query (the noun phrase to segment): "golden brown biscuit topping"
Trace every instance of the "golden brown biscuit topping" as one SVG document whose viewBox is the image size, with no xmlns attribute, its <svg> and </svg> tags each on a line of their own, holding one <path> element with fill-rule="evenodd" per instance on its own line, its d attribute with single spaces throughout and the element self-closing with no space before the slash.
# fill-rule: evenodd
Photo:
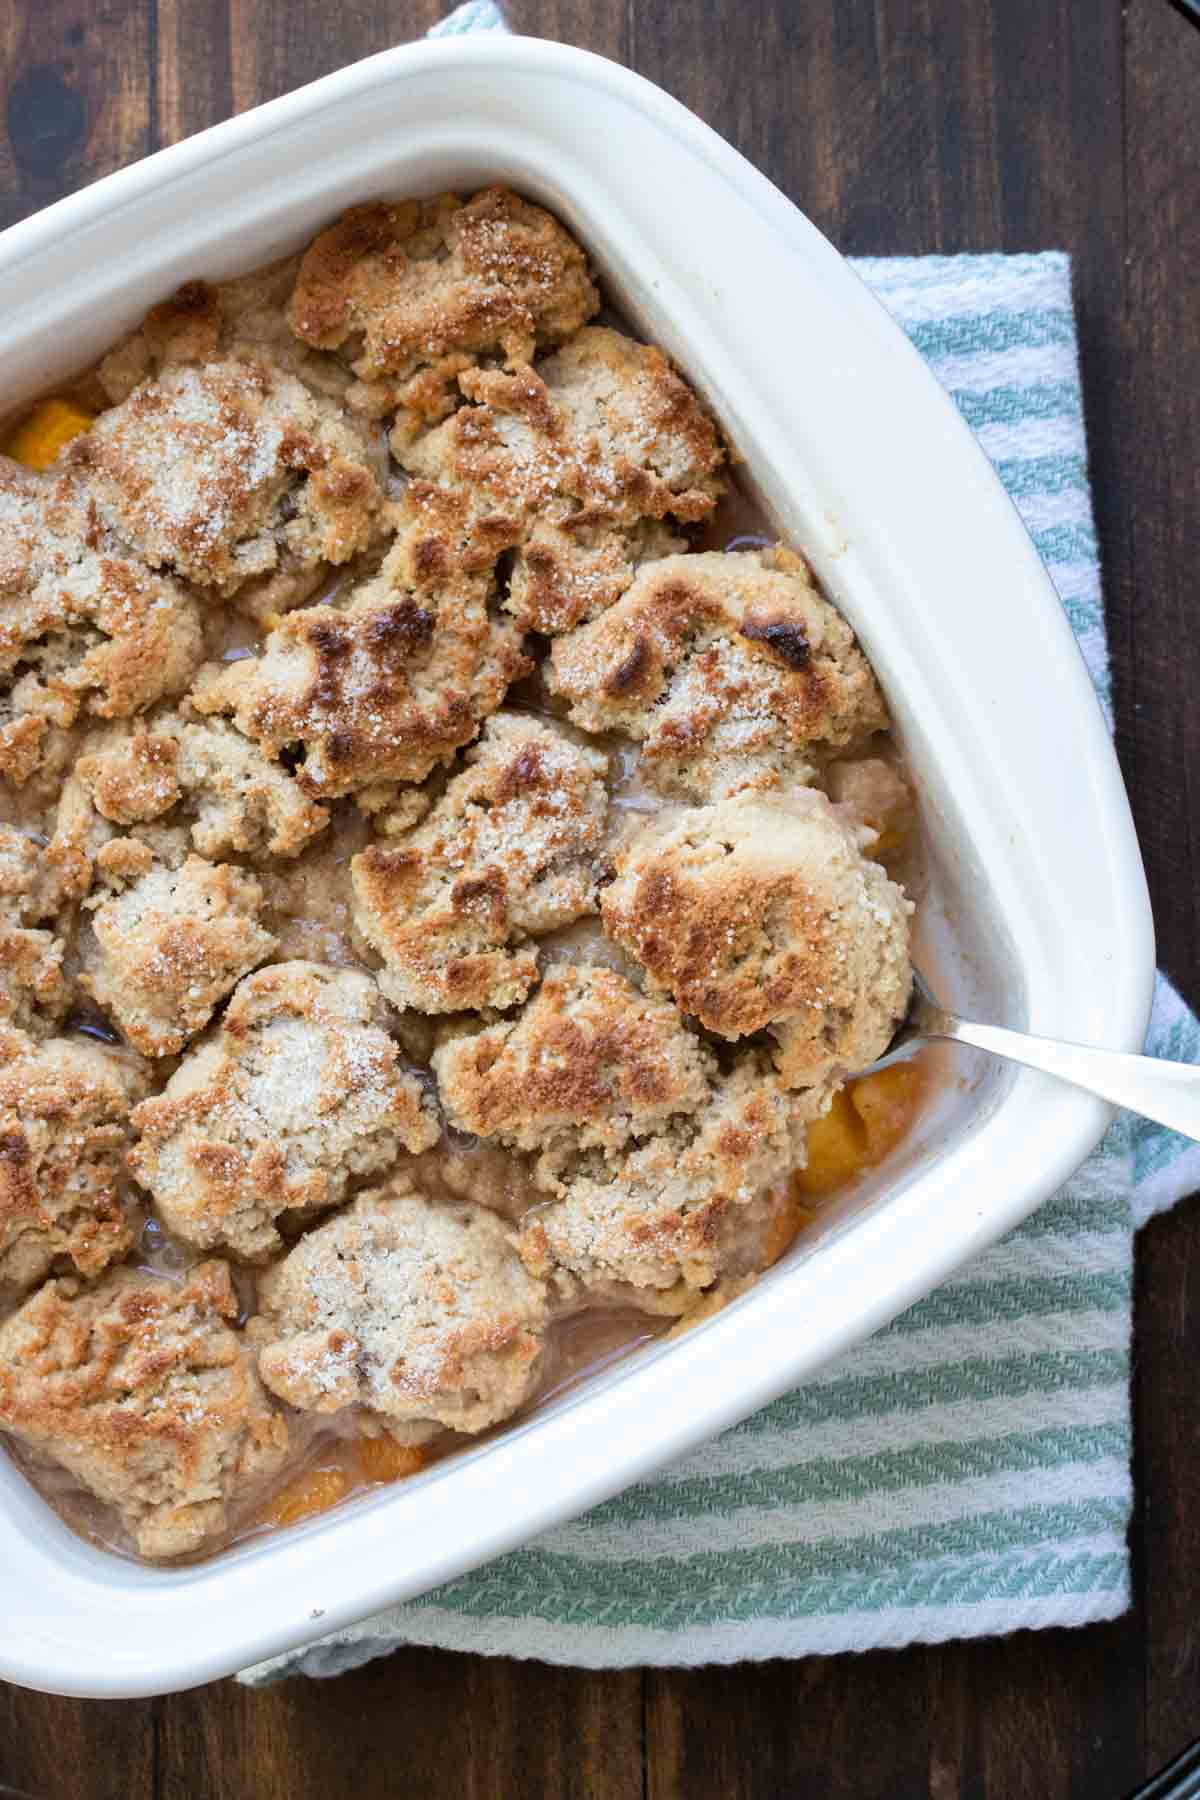
<svg viewBox="0 0 1200 1800">
<path fill-rule="evenodd" d="M 281 1248 L 276 1222 L 282 1214 L 327 1208 L 343 1199 L 351 1179 L 388 1168 L 404 1150 L 413 1153 L 429 1148 L 439 1133 L 433 1110 L 416 1074 L 404 1068 L 396 1045 L 386 1032 L 387 1009 L 372 981 L 362 973 L 291 961 L 262 970 L 240 983 L 226 1011 L 219 1034 L 188 1055 L 160 1094 L 139 1105 L 132 1121 L 141 1138 L 128 1161 L 172 1230 L 198 1248 L 226 1247 L 247 1260 L 260 1260 Z"/>
<path fill-rule="evenodd" d="M 127 1252 L 131 1241 L 123 1200 L 127 1184 L 122 1163 L 131 1107 L 144 1089 L 143 1075 L 134 1060 L 76 1040 L 56 1039 L 36 1044 L 19 1032 L 0 1028 L 0 1283 L 25 1288 L 42 1278 L 60 1257 L 90 1277 Z"/>
<path fill-rule="evenodd" d="M 69 1280 L 49 1282 L 0 1328 L 0 1425 L 33 1452 L 52 1458 L 119 1513 L 143 1555 L 157 1558 L 191 1552 L 224 1529 L 228 1503 L 250 1482 L 279 1468 L 288 1447 L 287 1423 L 264 1395 L 242 1335 L 231 1328 L 239 1307 L 226 1265 L 211 1261 L 193 1268 L 181 1283 L 152 1277 L 133 1269 L 117 1269 L 91 1289 Z"/>
<path fill-rule="evenodd" d="M 451 194 L 424 201 L 376 202 L 353 208 L 313 243 L 304 258 L 287 312 L 292 331 L 304 342 L 322 349 L 342 349 L 364 385 L 359 404 L 378 415 L 399 408 L 402 419 L 440 419 L 451 409 L 451 386 L 458 373 L 484 356 L 501 356 L 510 363 L 529 361 L 537 347 L 562 342 L 599 308 L 583 252 L 550 214 L 501 188 L 490 188 L 463 203 Z"/>
<path fill-rule="evenodd" d="M 724 452 L 712 420 L 660 352 L 607 328 L 587 327 L 537 368 L 471 369 L 459 381 L 470 402 L 437 428 L 396 452 L 417 479 L 401 498 L 400 539 L 428 534 L 429 484 L 457 499 L 466 523 L 458 526 L 458 544 L 468 553 L 481 543 L 516 551 L 506 603 L 525 629 L 562 632 L 614 604 L 642 562 L 686 547 L 664 522 L 695 523 L 709 516 L 717 502 Z M 450 534 L 445 553 L 453 556 L 456 540 Z"/>
<path fill-rule="evenodd" d="M 751 1052 L 715 1084 L 709 1102 L 699 1111 L 674 1116 L 663 1128 L 616 1155 L 590 1148 L 559 1164 L 554 1181 L 557 1202 L 526 1214 L 520 1226 L 521 1253 L 528 1267 L 539 1276 L 553 1278 L 569 1297 L 579 1290 L 628 1301 L 651 1310 L 685 1311 L 697 1293 L 728 1273 L 737 1273 L 738 1226 L 768 1202 L 770 1190 L 803 1161 L 804 1112 Z"/>
<path fill-rule="evenodd" d="M 764 790 L 809 782 L 822 755 L 887 726 L 886 712 L 876 682 L 848 626 L 816 590 L 803 562 L 788 552 L 676 555 L 645 566 L 618 605 L 553 645 L 549 665 L 549 686 L 570 703 L 570 719 L 589 731 L 620 731 L 639 742 L 641 777 L 665 795 L 688 799 L 715 799 L 746 787 Z"/>
<path fill-rule="evenodd" d="M 226 595 L 278 569 L 282 556 L 309 567 L 344 562 L 368 545 L 381 495 L 365 446 L 346 423 L 296 379 L 259 356 L 249 360 L 221 359 L 198 366 L 178 364 L 139 386 L 69 447 L 68 460 L 85 476 L 100 517 L 154 568 L 166 568 Z"/>
<path fill-rule="evenodd" d="M 106 718 L 129 717 L 160 697 L 185 690 L 202 658 L 199 611 L 178 585 L 135 561 L 103 526 L 92 496 L 77 481 L 61 475 L 39 477 L 0 457 L 0 779 L 22 786 L 50 756 L 55 740 L 84 711 Z"/>
<path fill-rule="evenodd" d="M 564 966 L 550 970 L 536 993 L 517 1015 L 475 1032 L 453 1036 L 434 1053 L 433 1064 L 449 1123 L 460 1130 L 501 1140 L 523 1150 L 547 1150 L 563 1145 L 612 1149 L 657 1130 L 673 1115 L 693 1113 L 706 1103 L 716 1071 L 715 1059 L 698 1037 L 687 1030 L 674 1005 L 643 995 L 621 975 L 606 968 Z"/>
<path fill-rule="evenodd" d="M 258 881 L 231 865 L 215 865 L 193 854 L 176 870 L 156 863 L 148 847 L 129 840 L 117 840 L 131 855 L 120 865 L 110 856 L 106 869 L 111 877 L 128 879 L 130 886 L 96 906 L 92 921 L 96 949 L 86 959 L 80 986 L 111 1015 L 129 1041 L 147 1056 L 175 1054 L 206 1025 L 218 1003 L 233 990 L 239 978 L 268 956 L 275 941 L 256 921 L 262 895 Z"/>
<path fill-rule="evenodd" d="M 473 195 L 356 206 L 298 255 L 216 286 L 191 282 L 151 311 L 86 377 L 14 423 L 0 467 L 0 1421 L 35 1471 L 54 1463 L 96 1499 L 79 1509 L 61 1472 L 46 1484 L 68 1519 L 155 1558 L 189 1552 L 253 1521 L 287 1524 L 371 1481 L 413 1473 L 454 1434 L 485 1431 L 572 1373 L 584 1334 L 607 1352 L 635 1315 L 706 1317 L 777 1260 L 798 1226 L 793 1184 L 814 1126 L 814 1193 L 828 1177 L 845 1075 L 881 1050 L 907 994 L 907 903 L 892 879 L 912 848 L 912 804 L 884 742 L 884 701 L 853 635 L 792 552 L 701 550 L 748 528 L 725 504 L 728 450 L 707 407 L 661 351 L 605 324 L 583 249 L 544 208 L 497 187 Z"/>
<path fill-rule="evenodd" d="M 604 756 L 529 715 L 495 715 L 432 811 L 414 828 L 378 840 L 353 859 L 354 918 L 364 943 L 383 958 L 379 986 L 397 1004 L 437 1013 L 512 1004 L 526 994 L 536 978 L 537 958 L 529 937 L 563 926 L 594 910 L 607 807 Z"/>
<path fill-rule="evenodd" d="M 769 1027 L 778 1041 L 778 1066 L 793 1085 L 808 1085 L 863 1068 L 884 1052 L 907 1008 L 909 992 L 907 905 L 902 892 L 859 847 L 864 837 L 835 812 L 823 795 L 812 790 L 792 796 L 741 794 L 715 805 L 648 819 L 616 853 L 617 877 L 601 897 L 605 927 L 644 965 L 650 982 L 709 1030 L 735 1040 Z"/>
<path fill-rule="evenodd" d="M 345 1211 L 307 1236 L 261 1283 L 262 1317 L 257 1326 L 261 1376 L 270 1390 L 301 1410 L 333 1413 L 354 1404 L 365 1406 L 388 1428 L 410 1441 L 437 1426 L 475 1433 L 516 1411 L 538 1375 L 546 1313 L 544 1288 L 523 1268 L 505 1224 L 486 1208 L 452 1201 L 433 1205 L 403 1173 L 384 1187 L 361 1196 Z"/>
<path fill-rule="evenodd" d="M 490 617 L 483 591 L 465 582 L 430 596 L 418 595 L 402 583 L 392 555 L 378 577 L 354 594 L 347 608 L 315 607 L 288 614 L 268 636 L 262 656 L 235 663 L 193 698 L 202 713 L 229 713 L 241 731 L 261 744 L 272 757 L 297 757 L 296 780 L 315 799 L 333 798 L 382 781 L 420 781 L 474 737 L 481 721 L 500 705 L 507 687 L 530 667 L 513 630 Z"/>
</svg>

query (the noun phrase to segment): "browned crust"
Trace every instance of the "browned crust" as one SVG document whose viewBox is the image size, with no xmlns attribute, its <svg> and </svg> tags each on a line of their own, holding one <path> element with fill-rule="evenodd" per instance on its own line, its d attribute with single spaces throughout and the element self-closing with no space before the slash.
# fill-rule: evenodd
<svg viewBox="0 0 1200 1800">
<path fill-rule="evenodd" d="M 601 896 L 605 927 L 644 967 L 653 984 L 710 1030 L 735 1040 L 771 1026 L 780 1040 L 779 1065 L 798 1085 L 861 1066 L 883 1053 L 908 1001 L 907 907 L 901 891 L 861 851 L 862 833 L 834 810 L 823 794 L 808 791 L 789 799 L 743 793 L 715 804 L 648 821 L 616 854 L 617 877 Z"/>
<path fill-rule="evenodd" d="M 44 1276 L 58 1257 L 66 1259 L 84 1275 L 94 1276 L 129 1249 L 131 1237 L 122 1201 L 124 1178 L 122 1155 L 128 1140 L 129 1111 L 143 1084 L 135 1066 L 90 1046 L 62 1039 L 37 1044 L 10 1030 L 0 1030 L 0 1279 L 25 1287 Z"/>
<path fill-rule="evenodd" d="M 108 750 L 85 755 L 76 762 L 75 771 L 101 816 L 123 826 L 156 818 L 176 804 L 180 791 L 177 776 L 178 742 L 170 733 L 155 733 L 139 724 L 128 736 Z"/>
<path fill-rule="evenodd" d="M 671 556 L 645 566 L 617 606 L 553 645 L 549 674 L 551 688 L 571 702 L 571 718 L 588 730 L 623 730 L 640 742 L 643 774 L 665 792 L 691 798 L 713 798 L 745 786 L 765 789 L 812 778 L 811 760 L 885 727 L 888 718 L 876 682 L 849 628 L 816 591 L 800 558 L 778 551 Z"/>
<path fill-rule="evenodd" d="M 308 796 L 323 800 L 387 780 L 418 781 L 474 737 L 482 720 L 498 707 L 508 686 L 531 668 L 511 627 L 490 618 L 482 590 L 462 584 L 425 597 L 406 589 L 397 558 L 390 556 L 378 578 L 356 594 L 347 610 L 316 606 L 289 614 L 270 634 L 261 657 L 236 664 L 194 697 L 201 712 L 230 712 L 239 728 L 276 757 L 289 750 L 304 756 L 295 777 Z"/>
<path fill-rule="evenodd" d="M 604 967 L 553 968 L 518 1016 L 471 1034 L 453 1037 L 435 1053 L 434 1065 L 448 1118 L 458 1128 L 483 1137 L 497 1136 L 526 1149 L 542 1148 L 564 1130 L 575 1141 L 619 1143 L 633 1132 L 646 1132 L 673 1114 L 694 1111 L 706 1101 L 715 1067 L 698 1040 L 686 1030 L 674 1005 L 642 995 L 625 977 Z"/>
<path fill-rule="evenodd" d="M 786 843 L 788 815 L 755 808 L 763 832 L 775 831 L 778 854 L 768 859 L 743 860 L 726 840 L 732 808 L 726 805 L 694 813 L 692 833 L 664 834 L 668 840 L 655 848 L 652 829 L 618 856 L 618 878 L 601 896 L 606 929 L 638 959 L 659 986 L 673 995 L 681 1010 L 711 1030 L 731 1039 L 754 1033 L 772 1021 L 811 1006 L 818 994 L 834 1008 L 849 1003 L 850 993 L 841 994 L 839 896 L 821 880 L 821 870 L 790 861 Z"/>
<path fill-rule="evenodd" d="M 191 1550 L 224 1527 L 226 1502 L 243 1482 L 279 1467 L 288 1445 L 287 1425 L 262 1394 L 248 1349 L 231 1325 L 239 1307 L 226 1264 L 211 1262 L 196 1266 L 179 1284 L 121 1268 L 87 1291 L 73 1281 L 51 1281 L 0 1328 L 0 1427 L 38 1452 L 59 1461 L 100 1498 L 117 1507 L 143 1555 L 168 1556 Z"/>
<path fill-rule="evenodd" d="M 425 201 L 373 202 L 355 207 L 315 240 L 304 257 L 288 310 L 290 329 L 304 342 L 324 350 L 348 347 L 352 366 L 365 383 L 386 384 L 373 409 L 384 411 L 401 404 L 414 418 L 439 418 L 447 413 L 452 379 L 481 355 L 502 355 L 511 361 L 529 359 L 536 347 L 561 342 L 599 307 L 583 252 L 550 214 L 502 188 L 485 189 L 464 203 L 449 194 Z"/>
<path fill-rule="evenodd" d="M 524 996 L 536 977 L 536 955 L 522 944 L 532 933 L 558 928 L 594 910 L 607 804 L 603 756 L 575 744 L 542 721 L 502 713 L 489 722 L 463 769 L 425 819 L 394 842 L 375 842 L 352 860 L 356 925 L 361 936 L 385 961 L 380 983 L 395 1003 L 435 1012 L 510 1005 Z"/>
</svg>

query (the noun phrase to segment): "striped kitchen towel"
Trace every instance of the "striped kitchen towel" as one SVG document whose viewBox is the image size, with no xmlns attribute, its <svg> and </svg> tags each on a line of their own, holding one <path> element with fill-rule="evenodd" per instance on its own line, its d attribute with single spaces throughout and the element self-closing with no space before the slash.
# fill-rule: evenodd
<svg viewBox="0 0 1200 1800">
<path fill-rule="evenodd" d="M 882 1332 L 804 1385 L 662 1474 L 464 1579 L 243 1675 L 257 1683 L 295 1672 L 334 1675 L 406 1642 L 590 1666 L 681 1665 L 834 1652 L 1103 1620 L 1129 1605 L 1131 1275 L 1135 1226 L 1200 1185 L 1200 1147 L 1123 1114 L 1072 1182 L 1021 1227 Z M 1068 258 L 1051 253 L 862 260 L 857 266 L 947 387 L 996 466 L 1051 572 L 1106 709 L 1110 693 L 1097 549 L 1091 513 Z M 1160 981 L 1147 1047 L 1163 1057 L 1200 1062 L 1200 1024 L 1165 980 Z"/>
</svg>

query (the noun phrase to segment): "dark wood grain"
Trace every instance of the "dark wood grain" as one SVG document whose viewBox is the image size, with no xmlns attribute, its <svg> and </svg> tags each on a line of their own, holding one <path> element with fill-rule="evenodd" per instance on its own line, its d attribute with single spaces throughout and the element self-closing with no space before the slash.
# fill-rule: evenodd
<svg viewBox="0 0 1200 1800">
<path fill-rule="evenodd" d="M 1127 768 L 1141 843 L 1152 879 L 1161 958 L 1170 972 L 1195 995 L 1200 927 L 1200 710 L 1187 700 L 1200 682 L 1200 639 L 1194 571 L 1200 555 L 1200 391 L 1198 383 L 1195 298 L 1200 277 L 1200 142 L 1195 101 L 1200 74 L 1200 31 L 1170 9 L 1142 2 L 1128 14 L 1125 104 L 1128 399 L 1119 448 L 1125 485 L 1121 514 L 1127 545 L 1120 607 L 1122 674 L 1126 683 L 1119 737 Z M 1164 704 L 1165 695 L 1180 695 L 1181 704 Z"/>
<path fill-rule="evenodd" d="M 1142 1766 L 1138 1696 L 1139 1636 L 1133 1619 L 1083 1632 L 1020 1633 L 1009 1639 L 736 1669 L 647 1674 L 648 1800 L 775 1800 L 775 1796 L 819 1794 L 823 1800 L 975 1800 L 1069 1800 L 1075 1796 L 1118 1796 L 1136 1781 Z"/>
<path fill-rule="evenodd" d="M 0 1797 L 10 1788 L 30 1800 L 153 1800 L 156 1790 L 154 1703 L 73 1701 L 29 1693 L 0 1684 Z"/>
<path fill-rule="evenodd" d="M 1137 5 L 1129 13 L 1126 55 L 1127 304 L 1129 404 L 1125 427 L 1127 570 L 1119 608 L 1122 686 L 1120 740 L 1153 891 L 1161 961 L 1196 999 L 1200 906 L 1200 708 L 1185 698 L 1200 691 L 1200 614 L 1192 572 L 1200 563 L 1200 389 L 1195 304 L 1200 278 L 1200 144 L 1193 101 L 1200 85 L 1200 32 L 1169 8 Z M 1200 1413 L 1187 1374 L 1200 1356 L 1196 1271 L 1200 1271 L 1200 1208 L 1192 1206 L 1154 1225 L 1143 1237 L 1137 1273 L 1138 1574 L 1144 1609 L 1147 1757 L 1161 1763 L 1200 1729 L 1200 1517 L 1187 1492 L 1200 1465 Z"/>
<path fill-rule="evenodd" d="M 161 1800 L 242 1800 L 328 1800 L 344 1794 L 358 1800 L 446 1800 L 510 1800 L 515 1792 L 567 1800 L 642 1800 L 641 1675 L 636 1671 L 603 1675 L 443 1653 L 407 1651 L 334 1682 L 292 1683 L 257 1694 L 228 1683 L 164 1701 L 161 1749 Z"/>
<path fill-rule="evenodd" d="M 850 253 L 1064 246 L 1073 253 L 1095 500 L 1105 562 L 1120 751 L 1144 848 L 1164 963 L 1193 1000 L 1200 1000 L 1200 339 L 1195 320 L 1200 280 L 1200 35 L 1162 0 L 1082 5 L 1076 0 L 724 0 L 513 0 L 514 26 L 620 58 L 665 85 L 751 156 Z M 1141 1245 L 1137 1294 L 1135 1609 L 1123 1619 L 1088 1631 L 730 1669 L 597 1673 L 409 1650 L 335 1682 L 249 1692 L 228 1683 L 154 1703 L 91 1705 L 0 1690 L 0 1780 L 43 1799 L 368 1800 L 377 1795 L 587 1796 L 587 1800 L 825 1796 L 857 1800 L 1116 1799 L 1200 1730 L 1200 1404 L 1194 1396 L 1200 1329 L 1189 1270 L 1200 1265 L 1200 1209 L 1183 1209 L 1151 1226 Z M 432 0 L 115 0 L 12 0 L 0 9 L 0 44 L 8 133 L 0 145 L 0 223 L 14 219 L 144 152 L 425 29 L 442 8 Z"/>
<path fill-rule="evenodd" d="M 0 224 L 11 223 L 75 188 L 138 159 L 154 147 L 153 0 L 110 0 L 95 9 L 84 0 L 38 0 L 34 3 L 6 6 L 3 15 L 5 129 L 0 147 Z"/>
</svg>

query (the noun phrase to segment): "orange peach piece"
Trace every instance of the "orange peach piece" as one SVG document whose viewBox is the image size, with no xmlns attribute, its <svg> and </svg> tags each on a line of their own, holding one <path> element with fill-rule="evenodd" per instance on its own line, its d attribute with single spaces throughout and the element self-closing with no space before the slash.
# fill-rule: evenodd
<svg viewBox="0 0 1200 1800">
<path fill-rule="evenodd" d="M 828 1111 L 809 1125 L 807 1135 L 807 1165 L 793 1176 L 793 1189 L 804 1195 L 825 1195 L 853 1179 L 864 1166 L 867 1146 L 864 1126 L 844 1089 L 835 1095 Z"/>
<path fill-rule="evenodd" d="M 323 1464 L 305 1471 L 283 1487 L 264 1507 L 260 1516 L 262 1523 L 278 1528 L 292 1525 L 328 1510 L 345 1498 L 351 1484 L 345 1470 L 335 1464 Z"/>
<path fill-rule="evenodd" d="M 4 445 L 5 452 L 14 459 L 36 470 L 46 470 L 52 465 L 65 445 L 87 430 L 93 422 L 93 416 L 71 402 L 60 399 L 48 399 L 38 403 L 29 414 L 8 436 Z"/>
<path fill-rule="evenodd" d="M 354 1446 L 354 1458 L 357 1471 L 362 1480 L 377 1483 L 393 1482 L 415 1474 L 426 1465 L 427 1453 L 419 1447 L 401 1445 L 386 1436 L 360 1438 Z"/>
<path fill-rule="evenodd" d="M 865 1133 L 866 1163 L 871 1166 L 881 1161 L 903 1138 L 911 1126 L 923 1087 L 923 1072 L 919 1066 L 901 1062 L 863 1077 L 851 1084 L 849 1090 L 850 1103 L 861 1121 Z"/>
</svg>

